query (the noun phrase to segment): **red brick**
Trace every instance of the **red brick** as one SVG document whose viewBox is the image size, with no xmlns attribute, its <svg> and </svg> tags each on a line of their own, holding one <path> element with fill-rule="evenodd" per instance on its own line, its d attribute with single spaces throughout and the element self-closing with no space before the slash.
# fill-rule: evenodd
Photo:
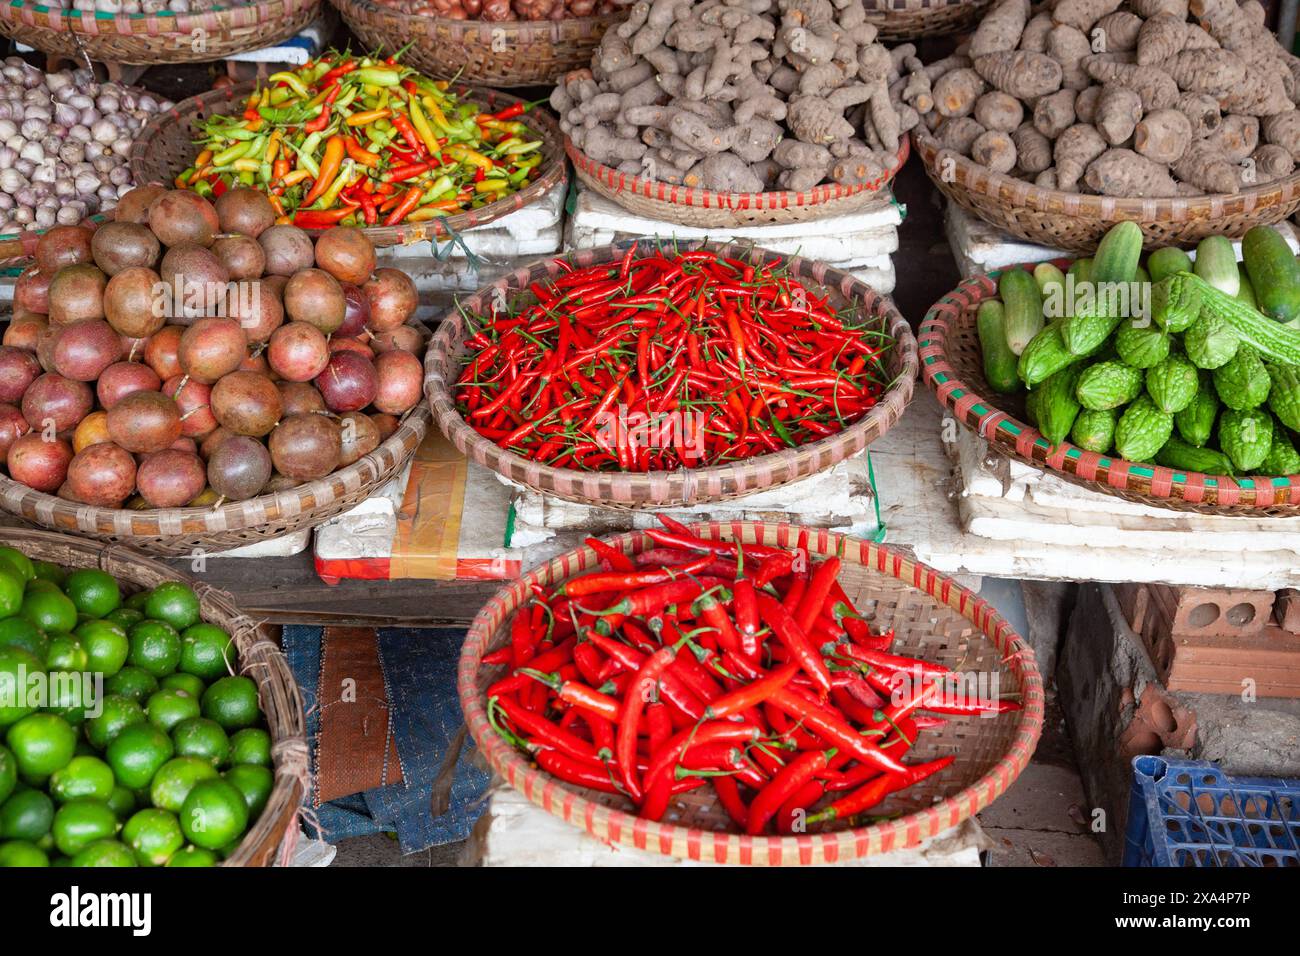
<svg viewBox="0 0 1300 956">
<path fill-rule="evenodd" d="M 1274 592 L 1236 589 L 1219 589 L 1173 586 L 1148 584 L 1149 606 L 1146 614 L 1159 617 L 1159 622 L 1144 622 L 1143 633 L 1178 637 L 1229 637 L 1259 634 L 1271 622 L 1274 602 Z"/>
<path fill-rule="evenodd" d="M 1277 592 L 1274 610 L 1274 617 L 1277 624 L 1286 631 L 1293 634 L 1300 634 L 1300 590 L 1292 588 L 1285 588 Z"/>
</svg>

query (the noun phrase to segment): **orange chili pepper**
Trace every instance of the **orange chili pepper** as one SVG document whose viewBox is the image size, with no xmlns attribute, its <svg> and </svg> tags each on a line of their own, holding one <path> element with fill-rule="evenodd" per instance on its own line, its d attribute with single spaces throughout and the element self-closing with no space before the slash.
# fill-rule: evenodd
<svg viewBox="0 0 1300 956">
<path fill-rule="evenodd" d="M 338 173 L 341 164 L 346 152 L 345 137 L 335 134 L 327 140 L 322 160 L 319 166 L 319 174 L 309 191 L 302 201 L 302 206 L 308 206 L 325 193 L 332 183 Z"/>
<path fill-rule="evenodd" d="M 351 127 L 363 126 L 381 119 L 387 118 L 392 115 L 391 110 L 386 108 L 356 113 L 347 118 L 346 124 Z"/>
<path fill-rule="evenodd" d="M 381 158 L 377 153 L 364 149 L 351 135 L 345 138 L 345 147 L 347 155 L 360 165 L 367 168 L 376 168 L 379 164 Z"/>
<path fill-rule="evenodd" d="M 310 172 L 304 168 L 291 171 L 284 175 L 282 184 L 286 187 L 290 187 L 304 181 L 310 177 Z"/>
</svg>

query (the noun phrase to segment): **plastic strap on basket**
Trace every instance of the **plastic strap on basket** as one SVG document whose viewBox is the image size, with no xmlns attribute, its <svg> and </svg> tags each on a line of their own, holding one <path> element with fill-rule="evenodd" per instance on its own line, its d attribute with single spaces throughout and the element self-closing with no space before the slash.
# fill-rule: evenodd
<svg viewBox="0 0 1300 956">
<path fill-rule="evenodd" d="M 887 526 L 883 521 L 881 513 L 879 492 L 874 473 L 874 469 L 871 454 L 868 448 L 866 454 L 868 469 L 868 479 L 872 490 L 877 529 L 870 540 L 878 544 L 884 543 L 887 532 Z"/>
<path fill-rule="evenodd" d="M 476 273 L 481 272 L 481 261 L 479 256 L 473 252 L 460 234 L 448 224 L 440 224 L 448 237 L 447 241 L 440 247 L 436 235 L 430 239 L 433 254 L 436 260 L 441 263 L 447 263 L 451 258 L 456 248 L 461 248 L 464 252 L 469 268 Z"/>
</svg>

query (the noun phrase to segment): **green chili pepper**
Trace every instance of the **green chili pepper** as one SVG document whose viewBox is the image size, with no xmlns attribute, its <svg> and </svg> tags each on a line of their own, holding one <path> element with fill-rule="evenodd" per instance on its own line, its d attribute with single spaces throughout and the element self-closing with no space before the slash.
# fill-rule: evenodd
<svg viewBox="0 0 1300 956">
<path fill-rule="evenodd" d="M 347 75 L 356 82 L 365 85 L 384 87 L 398 86 L 402 78 L 401 71 L 393 69 L 380 67 L 364 67 Z"/>
<path fill-rule="evenodd" d="M 252 151 L 258 137 L 238 142 L 213 156 L 212 165 L 218 167 L 227 166 Z"/>
<path fill-rule="evenodd" d="M 268 83 L 273 84 L 282 83 L 290 89 L 300 97 L 306 99 L 310 99 L 312 95 L 308 88 L 296 74 L 288 71 L 281 71 L 268 76 Z"/>
</svg>

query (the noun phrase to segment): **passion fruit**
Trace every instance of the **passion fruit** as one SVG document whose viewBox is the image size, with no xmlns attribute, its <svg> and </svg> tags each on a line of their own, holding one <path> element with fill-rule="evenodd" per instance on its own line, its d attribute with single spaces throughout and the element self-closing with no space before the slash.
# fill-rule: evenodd
<svg viewBox="0 0 1300 956">
<path fill-rule="evenodd" d="M 265 270 L 265 254 L 260 244 L 248 235 L 232 235 L 219 237 L 212 246 L 213 253 L 220 259 L 232 280 L 245 280 L 259 278 Z"/>
<path fill-rule="evenodd" d="M 385 267 L 376 269 L 372 277 L 362 286 L 370 306 L 369 329 L 377 332 L 391 330 L 405 324 L 415 313 L 418 303 L 418 293 L 412 279 L 405 273 L 397 269 Z"/>
<path fill-rule="evenodd" d="M 266 194 L 260 190 L 249 187 L 239 187 L 225 191 L 214 203 L 221 233 L 235 233 L 255 239 L 274 224 L 277 214 Z"/>
<path fill-rule="evenodd" d="M 211 407 L 211 387 L 186 375 L 177 375 L 163 383 L 162 393 L 175 401 L 180 412 L 183 437 L 201 438 L 212 432 L 218 424 Z"/>
<path fill-rule="evenodd" d="M 314 261 L 314 250 L 310 236 L 303 229 L 287 224 L 270 226 L 257 237 L 266 257 L 266 272 L 273 275 L 290 276 L 303 269 L 310 267 Z"/>
<path fill-rule="evenodd" d="M 276 471 L 295 481 L 309 481 L 324 477 L 337 468 L 342 452 L 341 427 L 326 416 L 315 414 L 287 416 L 271 433 L 268 443 L 271 458 Z"/>
<path fill-rule="evenodd" d="M 54 274 L 49 291 L 49 322 L 54 325 L 105 317 L 104 300 L 107 278 L 94 264 L 82 263 L 63 268 Z"/>
<path fill-rule="evenodd" d="M 181 337 L 178 354 L 180 365 L 184 372 L 200 382 L 212 385 L 223 376 L 238 369 L 247 353 L 247 339 L 238 322 L 229 318 L 203 318 L 185 330 Z"/>
<path fill-rule="evenodd" d="M 423 392 L 423 365 L 420 359 L 408 351 L 394 350 L 377 355 L 373 364 L 377 377 L 377 391 L 373 400 L 374 407 L 382 412 L 399 415 L 414 407 L 421 399 Z"/>
<path fill-rule="evenodd" d="M 104 292 L 104 313 L 109 324 L 122 335 L 134 338 L 145 338 L 154 334 L 165 324 L 169 296 L 160 275 L 151 268 L 134 266 L 123 269 L 108 280 Z"/>
<path fill-rule="evenodd" d="M 31 430 L 18 408 L 12 404 L 0 403 L 0 461 L 4 461 L 10 448 L 17 439 Z"/>
<path fill-rule="evenodd" d="M 139 465 L 136 476 L 136 484 L 140 494 L 150 506 L 157 508 L 175 508 L 187 505 L 202 492 L 207 483 L 207 469 L 196 454 L 181 450 L 169 448 L 146 456 Z"/>
<path fill-rule="evenodd" d="M 90 505 L 108 508 L 118 508 L 134 492 L 136 477 L 136 462 L 130 453 L 112 441 L 95 443 L 76 453 L 68 466 L 66 480 L 66 493 L 71 499 Z"/>
<path fill-rule="evenodd" d="M 156 199 L 168 191 L 164 185 L 151 183 L 136 187 L 120 197 L 114 210 L 115 221 L 147 224 L 149 220 L 149 208 Z"/>
<path fill-rule="evenodd" d="M 272 459 L 267 447 L 253 438 L 231 434 L 224 439 L 208 458 L 206 473 L 207 481 L 218 494 L 231 501 L 242 501 L 256 496 L 264 490 L 272 474 Z"/>
<path fill-rule="evenodd" d="M 52 360 L 57 373 L 67 378 L 82 382 L 95 381 L 110 366 L 122 357 L 122 341 L 118 333 L 104 320 L 86 320 L 58 327 L 52 353 Z"/>
<path fill-rule="evenodd" d="M 92 242 L 93 231 L 83 226 L 57 225 L 45 231 L 37 241 L 34 257 L 35 266 L 45 274 L 53 276 L 61 269 L 79 264 L 89 263 L 93 261 Z"/>
<path fill-rule="evenodd" d="M 312 268 L 299 271 L 290 278 L 284 290 L 284 302 L 285 312 L 291 321 L 305 322 L 315 326 L 328 336 L 342 326 L 345 317 L 347 305 L 343 290 L 336 279 L 326 271 Z"/>
<path fill-rule="evenodd" d="M 58 490 L 66 479 L 68 467 L 74 456 L 71 446 L 62 439 L 45 440 L 39 432 L 28 432 L 15 440 L 9 448 L 6 458 L 7 467 L 11 478 L 38 491 L 52 493 Z"/>
<path fill-rule="evenodd" d="M 340 418 L 342 450 L 339 463 L 341 467 L 349 465 L 375 449 L 381 443 L 378 427 L 368 415 L 358 411 L 344 414 Z"/>
<path fill-rule="evenodd" d="M 196 193 L 188 190 L 167 190 L 156 197 L 149 207 L 148 220 L 149 227 L 161 242 L 169 247 L 185 243 L 192 243 L 205 247 L 211 246 L 219 229 L 219 221 L 216 211 L 210 202 Z"/>
<path fill-rule="evenodd" d="M 163 382 L 150 366 L 137 362 L 124 361 L 116 363 L 105 369 L 96 383 L 96 395 L 101 406 L 105 410 L 110 409 L 125 396 L 138 391 L 159 391 Z"/>
<path fill-rule="evenodd" d="M 121 399 L 108 413 L 107 425 L 112 440 L 130 452 L 139 453 L 158 452 L 169 447 L 181 436 L 182 430 L 179 408 L 174 400 L 157 392 L 135 392 Z"/>
<path fill-rule="evenodd" d="M 92 253 L 95 264 L 106 274 L 111 277 L 128 268 L 137 267 L 152 269 L 157 265 L 161 247 L 157 237 L 146 226 L 133 222 L 114 221 L 103 225 L 92 235 Z"/>
<path fill-rule="evenodd" d="M 291 382 L 305 382 L 315 378 L 325 369 L 330 359 L 329 345 L 325 335 L 315 326 L 300 322 L 289 322 L 274 331 L 270 337 L 266 355 L 271 369 L 282 378 Z"/>
<path fill-rule="evenodd" d="M 184 327 L 168 324 L 160 329 L 150 337 L 145 347 L 144 360 L 163 381 L 182 373 L 179 357 L 180 342 L 185 331 Z"/>
<path fill-rule="evenodd" d="M 362 409 L 374 400 L 378 391 L 378 377 L 374 363 L 356 352 L 346 350 L 336 352 L 331 355 L 325 368 L 315 380 L 328 408 L 332 411 L 340 413 Z"/>
<path fill-rule="evenodd" d="M 268 434 L 275 426 L 283 413 L 280 392 L 269 378 L 254 372 L 235 371 L 220 379 L 213 388 L 211 395 L 212 412 L 220 425 L 239 435 L 258 437 Z"/>
<path fill-rule="evenodd" d="M 92 410 L 94 398 L 91 388 L 86 383 L 69 379 L 55 373 L 46 373 L 35 380 L 23 395 L 21 407 L 23 416 L 30 425 L 39 432 L 44 432 L 49 425 L 56 434 L 71 432 L 82 419 Z"/>
<path fill-rule="evenodd" d="M 315 261 L 318 267 L 324 270 L 341 282 L 357 284 L 365 282 L 375 269 L 376 256 L 373 244 L 358 227 L 337 226 L 326 231 L 317 239 L 315 249 Z"/>
<path fill-rule="evenodd" d="M 19 403 L 27 389 L 43 372 L 34 352 L 6 345 L 0 347 L 0 403 Z"/>
</svg>

